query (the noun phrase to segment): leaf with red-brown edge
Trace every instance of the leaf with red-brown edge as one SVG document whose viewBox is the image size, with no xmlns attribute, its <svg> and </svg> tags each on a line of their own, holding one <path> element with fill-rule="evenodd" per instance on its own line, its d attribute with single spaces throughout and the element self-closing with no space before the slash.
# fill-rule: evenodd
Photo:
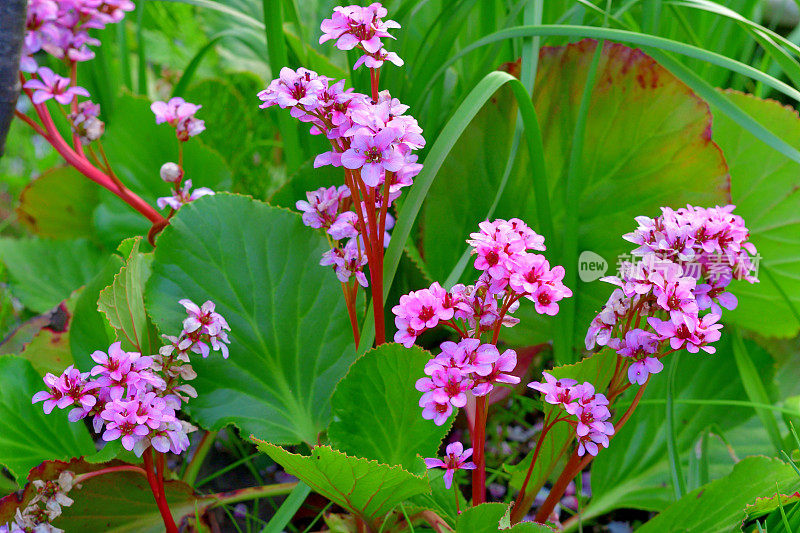
<svg viewBox="0 0 800 533">
<path fill-rule="evenodd" d="M 64 507 L 61 515 L 53 521 L 53 525 L 68 532 L 95 533 L 160 533 L 164 531 L 164 524 L 155 502 L 144 472 L 118 471 L 92 477 L 75 486 L 67 495 L 75 501 L 70 507 Z M 199 495 L 188 484 L 175 480 L 164 482 L 167 500 L 174 519 L 179 528 L 184 524 L 198 530 L 196 520 L 200 520 L 201 527 L 205 511 L 216 501 L 215 497 Z M 48 461 L 31 470 L 28 479 L 32 481 L 38 479 L 55 480 L 60 473 L 67 470 L 77 474 L 97 471 L 105 468 L 127 465 L 120 461 L 94 465 L 81 460 L 74 460 L 70 462 Z M 34 496 L 30 483 L 20 498 L 17 493 L 0 500 L 0 523 L 11 520 L 18 506 L 26 504 Z"/>
<path fill-rule="evenodd" d="M 745 511 L 748 520 L 757 518 L 770 513 L 782 506 L 786 506 L 800 501 L 800 492 L 794 492 L 790 494 L 776 494 L 766 497 L 759 497 L 755 499 L 754 503 L 750 504 L 745 507 Z"/>
</svg>

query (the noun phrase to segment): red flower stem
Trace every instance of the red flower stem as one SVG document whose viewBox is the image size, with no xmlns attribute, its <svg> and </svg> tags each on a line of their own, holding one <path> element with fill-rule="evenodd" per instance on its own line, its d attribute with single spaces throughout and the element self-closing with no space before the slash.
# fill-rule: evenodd
<svg viewBox="0 0 800 533">
<path fill-rule="evenodd" d="M 49 141 L 49 137 L 47 133 L 43 130 L 41 126 L 31 119 L 31 118 L 17 110 L 15 110 L 15 116 L 20 119 L 36 131 L 40 135 Z"/>
<path fill-rule="evenodd" d="M 371 94 L 373 102 L 377 103 L 379 95 L 379 69 L 374 69 L 370 68 L 371 88 Z"/>
<path fill-rule="evenodd" d="M 460 508 L 458 494 L 458 485 L 455 483 L 453 483 L 453 487 L 455 499 L 457 514 L 460 514 Z"/>
<path fill-rule="evenodd" d="M 157 480 L 159 484 L 161 498 L 166 504 L 167 500 L 165 490 L 164 478 L 165 460 L 165 454 L 158 452 L 155 449 L 154 452 L 156 459 Z"/>
<path fill-rule="evenodd" d="M 546 420 L 534 451 L 526 476 L 512 508 L 510 517 L 514 524 L 515 518 L 520 512 L 521 503 L 525 500 L 526 490 L 543 443 L 546 435 L 549 431 L 560 419 L 557 419 L 549 423 Z"/>
<path fill-rule="evenodd" d="M 148 448 L 143 455 L 146 473 L 150 487 L 166 528 L 166 533 L 179 533 L 171 513 L 167 504 L 166 499 L 163 495 L 163 489 L 161 488 L 154 469 L 152 453 L 152 449 Z"/>
<path fill-rule="evenodd" d="M 137 466 L 131 465 L 121 465 L 119 466 L 110 467 L 82 474 L 76 476 L 73 483 L 75 484 L 79 484 L 92 478 L 108 474 L 128 471 L 147 476 L 147 474 L 145 470 Z"/>
<path fill-rule="evenodd" d="M 476 403 L 475 426 L 473 434 L 473 456 L 476 467 L 472 475 L 472 505 L 475 506 L 485 502 L 486 469 L 484 452 L 485 446 L 485 437 L 487 414 L 486 395 L 476 398 Z"/>
<path fill-rule="evenodd" d="M 355 298 L 352 298 L 349 290 L 349 286 L 343 282 L 341 284 L 350 321 L 356 348 L 357 350 L 360 342 L 360 332 L 356 315 Z"/>
<path fill-rule="evenodd" d="M 563 496 L 569 483 L 585 468 L 589 465 L 594 458 L 591 454 L 587 454 L 582 458 L 577 455 L 577 449 L 573 453 L 564 469 L 551 490 L 546 500 L 536 513 L 535 522 L 544 523 Z M 639 389 L 631 404 L 621 418 L 615 425 L 615 434 L 609 437 L 610 441 L 618 433 L 629 419 L 640 401 L 649 382 L 650 376 L 648 379 Z"/>
<path fill-rule="evenodd" d="M 369 240 L 372 251 L 372 257 L 367 259 L 370 273 L 370 282 L 373 304 L 373 315 L 375 327 L 375 347 L 385 343 L 385 330 L 383 302 L 382 278 L 383 274 L 382 267 L 383 251 L 382 242 L 377 242 L 376 234 L 378 230 L 376 216 L 373 208 L 375 204 L 375 194 L 361 179 L 354 174 L 354 178 L 362 192 L 366 207 L 369 232 L 365 237 L 365 241 Z"/>
<path fill-rule="evenodd" d="M 73 130 L 73 145 L 74 149 L 81 157 L 85 157 L 82 144 L 76 131 Z M 70 78 L 71 80 L 70 85 L 73 87 L 77 86 L 77 61 L 70 61 Z M 75 96 L 71 103 L 71 109 L 72 113 L 77 114 L 78 106 L 77 96 Z"/>
</svg>

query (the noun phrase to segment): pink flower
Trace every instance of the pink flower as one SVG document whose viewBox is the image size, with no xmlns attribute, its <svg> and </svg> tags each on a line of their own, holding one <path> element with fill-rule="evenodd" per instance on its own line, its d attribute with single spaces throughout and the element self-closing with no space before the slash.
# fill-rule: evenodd
<svg viewBox="0 0 800 533">
<path fill-rule="evenodd" d="M 676 324 L 672 321 L 664 321 L 654 317 L 648 317 L 648 323 L 660 337 L 661 340 L 669 340 L 671 348 L 675 350 L 681 349 L 688 343 L 695 345 L 702 344 L 695 334 L 699 321 L 697 317 L 692 315 L 684 314 L 681 321 Z"/>
<path fill-rule="evenodd" d="M 333 266 L 335 274 L 340 281 L 347 284 L 354 275 L 358 283 L 363 287 L 367 287 L 368 283 L 365 275 L 363 271 L 363 266 L 367 264 L 367 259 L 366 254 L 363 250 L 363 245 L 360 241 L 360 237 L 349 239 L 343 247 L 337 247 L 323 253 L 320 263 L 323 266 Z"/>
<path fill-rule="evenodd" d="M 400 297 L 399 304 L 392 308 L 392 312 L 397 316 L 407 320 L 410 327 L 419 332 L 435 327 L 441 321 L 447 321 L 453 318 L 455 311 L 448 299 L 447 294 L 438 283 L 434 282 L 429 289 L 414 291 Z"/>
<path fill-rule="evenodd" d="M 192 117 L 202 106 L 186 102 L 183 98 L 177 97 L 173 97 L 168 102 L 158 101 L 151 103 L 151 109 L 156 118 L 156 124 L 168 123 L 174 127 L 182 120 Z"/>
<path fill-rule="evenodd" d="M 323 187 L 306 193 L 307 201 L 301 200 L 296 202 L 297 209 L 303 212 L 303 220 L 304 224 L 312 228 L 329 228 L 335 220 L 342 201 L 350 196 L 349 188 L 343 185 L 338 188 L 333 186 L 327 188 Z"/>
<path fill-rule="evenodd" d="M 637 359 L 643 357 L 653 354 L 658 351 L 659 345 L 659 338 L 652 333 L 639 329 L 632 329 L 626 333 L 624 341 L 621 346 L 617 349 L 617 353 L 624 357 L 632 357 Z"/>
<path fill-rule="evenodd" d="M 467 401 L 466 392 L 472 388 L 473 382 L 469 377 L 469 374 L 461 371 L 456 368 L 434 369 L 430 378 L 422 378 L 417 381 L 415 386 L 417 390 L 424 393 L 429 392 L 433 392 L 432 399 L 438 403 L 450 402 L 455 407 L 460 408 L 465 406 Z"/>
<path fill-rule="evenodd" d="M 44 377 L 43 380 L 48 389 L 47 391 L 40 391 L 34 394 L 32 398 L 32 403 L 36 403 L 40 401 L 44 401 L 43 408 L 45 414 L 50 414 L 54 408 L 63 397 L 61 382 L 60 378 L 51 373 L 47 373 Z"/>
<path fill-rule="evenodd" d="M 183 120 L 193 116 L 202 106 L 186 102 L 183 98 L 177 97 L 173 97 L 168 102 L 158 101 L 151 104 L 151 109 L 156 118 L 156 124 L 167 123 L 175 127 Z"/>
<path fill-rule="evenodd" d="M 438 427 L 444 424 L 453 412 L 453 406 L 449 401 L 441 402 L 437 402 L 434 398 L 434 391 L 428 391 L 423 394 L 419 402 L 419 406 L 423 408 L 422 415 L 423 419 L 432 420 Z"/>
<path fill-rule="evenodd" d="M 428 458 L 424 459 L 427 468 L 445 468 L 444 481 L 445 486 L 448 490 L 452 484 L 454 474 L 456 470 L 472 470 L 476 468 L 475 464 L 467 461 L 472 454 L 472 448 L 465 450 L 460 442 L 455 442 L 450 444 L 446 448 L 446 454 L 445 461 L 435 458 Z"/>
<path fill-rule="evenodd" d="M 287 67 L 283 67 L 278 78 L 272 81 L 266 89 L 258 93 L 258 97 L 264 102 L 260 107 L 265 108 L 276 105 L 282 108 L 288 108 L 303 107 L 291 115 L 296 117 L 303 116 L 308 111 L 316 109 L 320 104 L 320 99 L 327 88 L 328 78 L 302 67 L 295 71 Z"/>
<path fill-rule="evenodd" d="M 691 340 L 687 341 L 686 350 L 692 353 L 696 353 L 701 349 L 709 353 L 715 353 L 716 348 L 708 344 L 714 342 L 720 339 L 721 335 L 722 324 L 717 323 L 721 317 L 717 314 L 710 313 L 702 317 L 694 332 L 694 336 L 696 337 L 698 342 Z"/>
<path fill-rule="evenodd" d="M 185 179 L 180 190 L 176 191 L 170 196 L 158 198 L 156 203 L 160 209 L 164 209 L 168 206 L 172 209 L 176 210 L 184 205 L 196 200 L 201 197 L 208 195 L 215 195 L 214 191 L 204 186 L 191 191 L 192 183 L 191 179 Z"/>
<path fill-rule="evenodd" d="M 656 357 L 646 357 L 633 363 L 632 363 L 628 369 L 628 375 L 630 383 L 633 384 L 644 385 L 650 374 L 657 374 L 663 370 L 663 365 Z"/>
<path fill-rule="evenodd" d="M 184 331 L 181 333 L 194 341 L 193 351 L 207 357 L 209 353 L 208 347 L 203 340 L 208 339 L 215 351 L 221 351 L 223 358 L 228 358 L 228 346 L 229 342 L 226 331 L 230 331 L 230 327 L 224 317 L 215 311 L 215 304 L 211 301 L 207 301 L 199 307 L 189 299 L 183 299 L 178 302 L 184 306 L 189 316 L 183 322 Z"/>
<path fill-rule="evenodd" d="M 609 439 L 607 434 L 598 432 L 590 432 L 587 434 L 578 438 L 578 455 L 583 456 L 587 452 L 591 455 L 596 456 L 599 451 L 598 445 L 607 448 L 609 444 Z"/>
<path fill-rule="evenodd" d="M 351 142 L 350 148 L 343 153 L 341 159 L 342 165 L 350 170 L 360 169 L 362 178 L 365 184 L 371 187 L 376 187 L 385 179 L 385 171 L 398 171 L 404 165 L 404 158 L 392 145 L 397 136 L 397 131 L 391 128 L 385 128 L 375 135 L 364 133 L 356 133 Z"/>
<path fill-rule="evenodd" d="M 482 396 L 488 394 L 493 388 L 495 383 L 503 383 L 515 385 L 521 382 L 520 378 L 510 373 L 515 370 L 517 362 L 516 351 L 509 349 L 497 357 L 496 361 L 492 363 L 490 372 L 484 375 L 478 374 L 475 380 L 475 384 L 472 391 L 475 396 Z M 483 345 L 487 347 L 493 345 Z"/>
<path fill-rule="evenodd" d="M 576 399 L 577 395 L 573 388 L 578 382 L 572 379 L 558 379 L 546 372 L 541 373 L 545 379 L 545 383 L 537 382 L 531 382 L 527 386 L 542 393 L 546 402 L 555 405 L 560 405 L 565 408 L 568 404 Z"/>
<path fill-rule="evenodd" d="M 32 97 L 32 102 L 38 105 L 52 98 L 62 105 L 67 105 L 77 96 L 90 96 L 88 91 L 81 87 L 70 87 L 71 80 L 56 74 L 47 67 L 40 67 L 37 71 L 38 79 L 31 79 L 26 82 L 23 87 L 29 90 L 34 90 Z"/>
</svg>

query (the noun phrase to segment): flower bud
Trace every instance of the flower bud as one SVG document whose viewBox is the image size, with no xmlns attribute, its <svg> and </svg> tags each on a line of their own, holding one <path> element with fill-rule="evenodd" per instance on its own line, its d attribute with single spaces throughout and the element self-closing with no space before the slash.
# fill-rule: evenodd
<svg viewBox="0 0 800 533">
<path fill-rule="evenodd" d="M 160 178 L 166 182 L 173 183 L 180 182 L 183 176 L 183 172 L 180 167 L 176 164 L 172 162 L 168 162 L 163 164 L 160 170 Z"/>
</svg>

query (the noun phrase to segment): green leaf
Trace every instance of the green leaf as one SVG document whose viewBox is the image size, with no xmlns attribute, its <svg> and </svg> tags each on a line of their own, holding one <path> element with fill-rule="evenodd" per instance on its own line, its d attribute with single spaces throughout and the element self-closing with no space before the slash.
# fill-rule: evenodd
<svg viewBox="0 0 800 533">
<path fill-rule="evenodd" d="M 631 508 L 655 511 L 662 510 L 674 500 L 670 484 L 670 470 L 667 443 L 668 437 L 664 406 L 668 381 L 666 371 L 653 378 L 639 405 L 623 429 L 611 439 L 610 447 L 602 451 L 593 462 L 593 498 L 582 514 L 585 520 L 619 508 Z M 712 355 L 682 353 L 676 371 L 673 412 L 676 432 L 676 449 L 680 454 L 683 467 L 688 463 L 687 457 L 706 428 L 721 427 L 727 432 L 746 422 L 753 414 L 752 407 L 737 405 L 725 405 L 724 400 L 737 401 L 747 397 L 734 364 L 730 335 L 726 334 L 717 344 L 717 353 Z M 746 341 L 757 368 L 769 368 L 771 360 L 769 355 L 752 342 Z M 726 454 L 710 466 L 727 473 L 732 461 Z M 630 405 L 620 398 L 617 415 Z M 702 402 L 711 398 L 708 404 Z"/>
<path fill-rule="evenodd" d="M 146 254 L 139 251 L 142 238 L 137 238 L 129 255 L 126 263 L 115 277 L 111 285 L 102 290 L 99 295 L 98 310 L 105 314 L 111 325 L 118 333 L 117 338 L 125 341 L 129 347 L 140 353 L 147 354 L 154 353 L 149 334 L 148 319 L 144 304 L 144 290 L 145 284 L 150 275 L 153 254 Z"/>
<path fill-rule="evenodd" d="M 74 316 L 73 312 L 80 290 L 62 303 L 51 316 L 50 324 L 42 328 L 25 346 L 18 356 L 29 361 L 40 376 L 44 376 L 48 371 L 59 376 L 66 367 L 73 363 L 73 359 L 70 346 L 70 330 L 74 322 Z"/>
<path fill-rule="evenodd" d="M 800 501 L 800 492 L 795 492 L 790 494 L 774 494 L 770 496 L 756 498 L 754 503 L 750 503 L 745 507 L 745 511 L 748 520 L 760 517 L 778 509 L 779 504 L 785 506 Z"/>
<path fill-rule="evenodd" d="M 33 233 L 42 237 L 65 239 L 89 237 L 93 234 L 92 213 L 98 197 L 98 186 L 71 167 L 58 167 L 44 173 L 27 185 L 20 195 L 20 204 L 17 208 L 18 219 Z"/>
<path fill-rule="evenodd" d="M 567 192 L 563 186 L 567 170 L 565 165 L 586 80 L 587 70 L 597 46 L 597 42 L 586 40 L 565 47 L 543 48 L 533 100 L 543 126 L 544 149 L 554 225 L 560 228 L 577 217 L 577 251 L 595 251 L 614 269 L 619 257 L 630 253 L 631 246 L 620 237 L 633 229 L 635 215 L 656 215 L 660 206 L 713 205 L 727 201 L 727 167 L 720 151 L 709 138 L 711 118 L 707 105 L 676 78 L 643 53 L 615 43 L 606 43 L 597 69 L 596 80 L 585 128 L 584 149 L 581 155 L 581 185 L 576 209 L 568 209 Z M 573 337 L 565 339 L 568 349 L 579 343 L 572 341 L 582 338 L 590 321 L 609 296 L 604 283 L 579 280 L 572 288 L 574 293 L 570 307 L 575 308 Z M 531 306 L 521 306 L 519 318 L 532 315 Z M 565 268 L 574 272 L 578 265 L 564 264 Z M 510 332 L 517 335 L 525 333 L 524 329 Z M 559 320 L 572 320 L 561 314 Z M 564 257 L 555 257 L 558 265 Z"/>
<path fill-rule="evenodd" d="M 485 503 L 463 510 L 459 516 L 456 525 L 455 533 L 481 533 L 500 530 L 500 522 L 508 510 L 508 505 L 501 503 Z M 517 533 L 540 533 L 553 532 L 554 530 L 548 526 L 541 524 L 527 522 L 517 524 L 513 527 L 509 528 L 505 528 L 501 531 L 509 531 Z"/>
<path fill-rule="evenodd" d="M 278 446 L 257 440 L 259 450 L 267 454 L 290 473 L 311 487 L 314 491 L 360 517 L 373 526 L 387 513 L 404 500 L 429 491 L 427 478 L 414 475 L 398 466 L 390 466 L 358 457 L 352 457 L 326 446 L 317 446 L 313 448 L 310 456 L 293 454 Z"/>
<path fill-rule="evenodd" d="M 715 109 L 714 114 L 714 141 L 720 145 L 730 168 L 732 197 L 738 215 L 742 216 L 750 232 L 750 239 L 756 247 L 761 258 L 758 266 L 760 283 L 754 285 L 744 282 L 734 282 L 730 289 L 739 299 L 738 308 L 725 314 L 726 319 L 766 336 L 793 337 L 800 329 L 800 214 L 800 197 L 796 192 L 799 184 L 800 165 L 756 139 L 752 134 Z M 794 147 L 800 149 L 800 120 L 797 111 L 772 100 L 762 100 L 750 95 L 726 91 L 725 96 L 744 111 L 768 127 L 771 132 Z"/>
<path fill-rule="evenodd" d="M 52 522 L 53 526 L 69 532 L 96 533 L 163 533 L 164 524 L 144 472 L 123 471 L 105 474 L 90 478 L 72 489 L 68 495 L 75 501 L 70 507 L 62 507 L 62 514 Z M 191 487 L 180 481 L 166 480 L 164 486 L 168 504 L 176 524 L 186 521 L 190 527 L 196 528 L 202 524 L 195 523 L 195 513 L 201 518 L 215 501 L 214 497 L 197 495 Z M 118 460 L 108 464 L 90 464 L 80 460 L 69 462 L 47 461 L 31 471 L 28 477 L 29 481 L 57 479 L 59 474 L 66 470 L 79 474 L 96 471 L 109 466 L 125 465 Z M 0 524 L 13 519 L 13 514 L 18 506 L 27 505 L 36 492 L 33 486 L 28 483 L 20 501 L 14 493 L 0 501 Z"/>
<path fill-rule="evenodd" d="M 76 289 L 87 283 L 101 268 L 104 260 L 103 255 L 86 240 L 56 241 L 34 238 L 17 240 L 6 238 L 0 238 L 0 259 L 5 265 L 10 276 L 12 292 L 25 306 L 35 312 L 42 313 L 50 310 L 68 297 Z"/>
<path fill-rule="evenodd" d="M 507 504 L 499 503 L 484 503 L 465 510 L 459 516 L 456 525 L 456 533 L 480 533 L 499 530 L 500 519 L 504 516 L 508 508 Z"/>
<path fill-rule="evenodd" d="M 543 443 L 533 469 L 529 483 L 526 489 L 526 497 L 528 505 L 532 504 L 533 499 L 553 471 L 556 465 L 566 452 L 571 449 L 575 441 L 575 432 L 573 427 L 564 423 L 557 423 L 548 433 L 546 439 Z M 593 384 L 596 390 L 601 391 L 606 389 L 614 372 L 616 360 L 616 352 L 609 350 L 604 350 L 575 364 L 556 367 L 548 372 L 558 379 L 567 378 L 581 382 L 587 381 Z M 533 451 L 518 464 L 506 468 L 512 475 L 510 485 L 515 488 L 520 489 L 531 462 Z M 544 412 L 546 416 L 554 417 L 558 414 L 558 406 L 547 405 Z"/>
<path fill-rule="evenodd" d="M 745 517 L 745 506 L 757 498 L 772 494 L 776 489 L 776 482 L 781 493 L 790 492 L 800 488 L 800 481 L 792 468 L 780 460 L 759 456 L 753 456 L 744 459 L 735 465 L 731 474 L 692 491 L 637 530 L 640 533 L 690 531 L 702 531 L 706 533 L 728 532 L 740 525 Z"/>
<path fill-rule="evenodd" d="M 441 443 L 451 424 L 436 426 L 432 421 L 422 419 L 419 404 L 419 393 L 415 388 L 416 381 L 424 375 L 425 364 L 430 360 L 431 354 L 416 346 L 408 349 L 398 344 L 385 344 L 366 353 L 353 364 L 348 373 L 338 384 L 331 400 L 334 419 L 329 428 L 328 434 L 334 448 L 351 455 L 377 460 L 383 464 L 398 465 L 411 472 L 420 473 L 420 457 L 436 457 Z"/>
<path fill-rule="evenodd" d="M 430 494 L 420 494 L 411 498 L 404 504 L 409 514 L 414 514 L 419 511 L 426 510 L 432 510 L 449 523 L 447 524 L 455 524 L 458 514 L 455 502 L 454 488 L 445 488 L 443 477 L 445 469 L 432 469 L 427 471 L 431 491 Z M 459 509 L 462 510 L 469 508 L 469 503 L 465 498 L 460 488 L 458 492 L 459 505 Z M 469 471 L 465 471 L 460 474 L 457 471 L 455 479 L 458 480 L 460 475 L 465 477 L 469 476 Z"/>
<path fill-rule="evenodd" d="M 98 302 L 100 291 L 112 284 L 116 275 L 125 263 L 123 259 L 117 254 L 111 254 L 102 268 L 81 292 L 76 303 L 69 337 L 71 350 L 77 367 L 86 371 L 95 364 L 89 355 L 96 350 L 106 350 L 114 338 L 113 328 L 109 325 L 106 318 L 98 309 Z"/>
<path fill-rule="evenodd" d="M 339 283 L 329 268 L 319 266 L 319 257 L 327 247 L 325 240 L 303 225 L 299 215 L 242 196 L 221 194 L 202 198 L 183 207 L 159 237 L 144 301 L 159 330 L 167 334 L 177 334 L 187 313 L 177 301 L 185 297 L 199 304 L 211 299 L 230 325 L 230 357 L 225 361 L 217 352 L 205 359 L 195 358 L 192 363 L 199 376 L 193 383 L 199 396 L 188 404 L 193 418 L 205 428 L 217 429 L 234 422 L 244 433 L 282 443 L 313 442 L 330 421 L 330 398 L 337 383 L 355 357 L 351 330 Z"/>
<path fill-rule="evenodd" d="M 86 427 L 80 423 L 70 423 L 67 419 L 67 411 L 56 408 L 49 416 L 43 413 L 41 403 L 31 404 L 31 398 L 35 393 L 45 388 L 43 381 L 28 361 L 12 356 L 1 356 L 0 361 L 0 464 L 6 466 L 19 482 L 23 482 L 28 472 L 32 468 L 46 460 L 53 459 L 66 460 L 95 452 L 94 444 Z"/>
</svg>

